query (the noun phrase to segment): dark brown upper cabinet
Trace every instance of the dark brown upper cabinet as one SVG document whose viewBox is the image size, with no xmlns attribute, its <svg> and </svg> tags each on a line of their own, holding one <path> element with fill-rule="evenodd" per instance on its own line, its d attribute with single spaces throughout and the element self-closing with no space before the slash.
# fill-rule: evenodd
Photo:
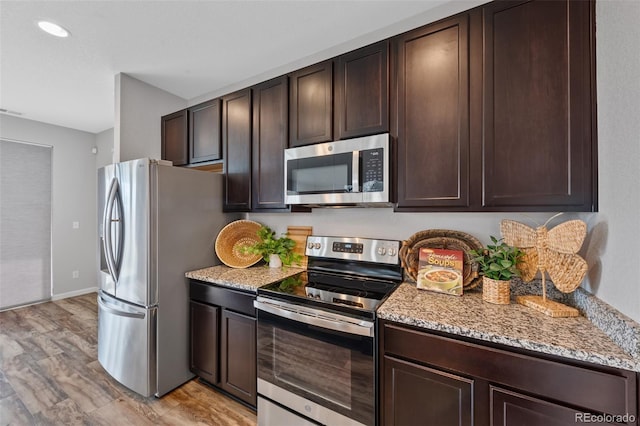
<svg viewBox="0 0 640 426">
<path fill-rule="evenodd" d="M 221 159 L 222 153 L 220 138 L 220 131 L 221 111 L 219 99 L 214 99 L 189 108 L 189 163 L 196 163 Z"/>
<path fill-rule="evenodd" d="M 469 83 L 470 79 L 469 50 L 469 14 L 463 14 L 401 35 L 393 39 L 396 62 L 395 76 L 397 80 L 396 129 L 398 142 L 397 175 L 398 202 L 396 210 L 401 211 L 427 210 L 437 208 L 444 210 L 467 209 L 470 204 L 470 180 Z"/>
<path fill-rule="evenodd" d="M 337 57 L 336 63 L 335 82 L 335 117 L 336 139 L 343 139 L 380 133 L 389 132 L 389 59 L 388 50 L 389 42 L 386 40 Z"/>
<path fill-rule="evenodd" d="M 596 157 L 595 41 L 594 1 L 560 1 L 492 2 L 483 7 L 484 48 L 483 95 L 484 100 L 482 129 L 484 176 L 483 209 L 492 210 L 596 211 L 597 164 Z"/>
<path fill-rule="evenodd" d="M 188 164 L 189 160 L 188 149 L 188 114 L 186 109 L 167 115 L 161 117 L 161 155 L 162 159 L 172 161 L 174 166 L 180 166 Z"/>
<path fill-rule="evenodd" d="M 223 97 L 222 102 L 222 140 L 224 148 L 224 197 L 223 210 L 245 212 L 251 210 L 251 129 L 252 125 L 251 114 L 251 90 L 247 88 Z"/>
<path fill-rule="evenodd" d="M 289 146 L 293 147 L 331 141 L 333 137 L 333 59 L 290 73 L 290 110 L 289 133 Z"/>
<path fill-rule="evenodd" d="M 287 209 L 284 200 L 284 150 L 288 145 L 288 78 L 284 76 L 265 82 L 253 87 L 253 144 L 252 179 L 252 211 Z"/>
</svg>

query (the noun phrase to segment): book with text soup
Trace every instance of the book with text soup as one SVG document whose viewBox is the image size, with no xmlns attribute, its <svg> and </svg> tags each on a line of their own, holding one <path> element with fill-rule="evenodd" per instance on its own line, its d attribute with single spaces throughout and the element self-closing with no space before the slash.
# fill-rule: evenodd
<svg viewBox="0 0 640 426">
<path fill-rule="evenodd" d="M 463 275 L 464 253 L 458 250 L 452 250 L 429 248 L 421 248 L 419 254 L 419 258 L 417 280 L 417 288 L 435 291 L 459 296 L 463 294 Z"/>
</svg>

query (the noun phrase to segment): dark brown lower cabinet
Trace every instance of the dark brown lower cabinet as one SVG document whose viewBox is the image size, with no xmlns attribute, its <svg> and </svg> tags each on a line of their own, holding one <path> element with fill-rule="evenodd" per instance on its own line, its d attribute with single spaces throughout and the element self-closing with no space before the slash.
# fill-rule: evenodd
<svg viewBox="0 0 640 426">
<path fill-rule="evenodd" d="M 471 425 L 472 413 L 473 380 L 391 357 L 384 357 L 385 392 L 384 425 L 405 426 L 415 425 L 418 418 L 423 425 Z"/>
<path fill-rule="evenodd" d="M 609 419 L 623 419 L 618 424 L 638 425 L 638 373 L 515 349 L 428 331 L 409 326 L 381 320 L 380 325 L 380 394 L 380 423 L 384 425 L 514 425 L 545 426 L 597 423 L 598 415 L 607 415 Z"/>
<path fill-rule="evenodd" d="M 257 403 L 256 352 L 256 318 L 253 306 L 254 294 L 198 281 L 190 280 L 190 349 L 191 371 L 205 381 L 226 393 L 255 408 Z"/>
<path fill-rule="evenodd" d="M 218 355 L 219 307 L 192 301 L 190 303 L 190 339 L 191 343 L 190 358 L 190 369 L 195 374 L 211 383 L 217 383 L 219 379 Z"/>
<path fill-rule="evenodd" d="M 507 390 L 495 387 L 491 387 L 490 393 L 491 403 L 491 425 L 495 426 L 504 425 L 552 426 L 559 426 L 579 423 L 576 418 L 576 410 L 557 404 Z"/>
<path fill-rule="evenodd" d="M 229 393 L 255 406 L 257 402 L 256 397 L 256 318 L 224 309 L 221 318 L 221 381 L 220 386 Z"/>
</svg>

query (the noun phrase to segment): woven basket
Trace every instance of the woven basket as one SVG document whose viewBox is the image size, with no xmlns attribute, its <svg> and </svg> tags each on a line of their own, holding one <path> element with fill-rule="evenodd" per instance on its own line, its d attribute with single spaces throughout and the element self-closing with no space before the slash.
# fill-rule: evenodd
<svg viewBox="0 0 640 426">
<path fill-rule="evenodd" d="M 478 274 L 478 264 L 472 260 L 471 250 L 481 250 L 483 247 L 480 241 L 474 237 L 466 233 L 458 231 L 438 229 L 433 229 L 416 232 L 407 240 L 403 241 L 399 254 L 403 266 L 408 280 L 416 283 L 419 260 L 419 253 L 421 248 L 434 248 L 464 251 L 463 280 L 463 290 L 469 290 L 479 285 L 482 279 Z"/>
<path fill-rule="evenodd" d="M 242 252 L 241 247 L 254 244 L 260 242 L 257 232 L 262 225 L 256 222 L 248 220 L 238 220 L 228 224 L 221 230 L 216 239 L 215 244 L 215 252 L 219 259 L 226 265 L 233 268 L 246 268 L 255 264 L 263 258 L 258 254 L 246 254 Z"/>
<path fill-rule="evenodd" d="M 482 278 L 482 288 L 483 290 L 482 299 L 487 302 L 495 304 L 510 304 L 510 281 L 494 280 L 484 276 Z"/>
</svg>

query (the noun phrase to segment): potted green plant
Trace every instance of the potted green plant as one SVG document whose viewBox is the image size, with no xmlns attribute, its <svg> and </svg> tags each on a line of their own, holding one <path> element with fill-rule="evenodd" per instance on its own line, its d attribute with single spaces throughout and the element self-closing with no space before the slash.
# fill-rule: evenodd
<svg viewBox="0 0 640 426">
<path fill-rule="evenodd" d="M 260 241 L 253 244 L 244 246 L 242 249 L 245 253 L 258 254 L 272 267 L 291 266 L 292 263 L 298 263 L 302 260 L 302 256 L 294 252 L 295 242 L 286 236 L 276 237 L 276 233 L 265 224 L 258 229 L 257 234 L 260 239 Z"/>
<path fill-rule="evenodd" d="M 483 300 L 491 303 L 502 304 L 509 304 L 510 296 L 510 282 L 512 278 L 520 276 L 517 267 L 518 263 L 522 260 L 524 253 L 516 247 L 511 246 L 491 235 L 492 244 L 487 245 L 483 250 L 472 250 L 473 261 L 478 262 L 480 273 L 483 278 Z"/>
</svg>

